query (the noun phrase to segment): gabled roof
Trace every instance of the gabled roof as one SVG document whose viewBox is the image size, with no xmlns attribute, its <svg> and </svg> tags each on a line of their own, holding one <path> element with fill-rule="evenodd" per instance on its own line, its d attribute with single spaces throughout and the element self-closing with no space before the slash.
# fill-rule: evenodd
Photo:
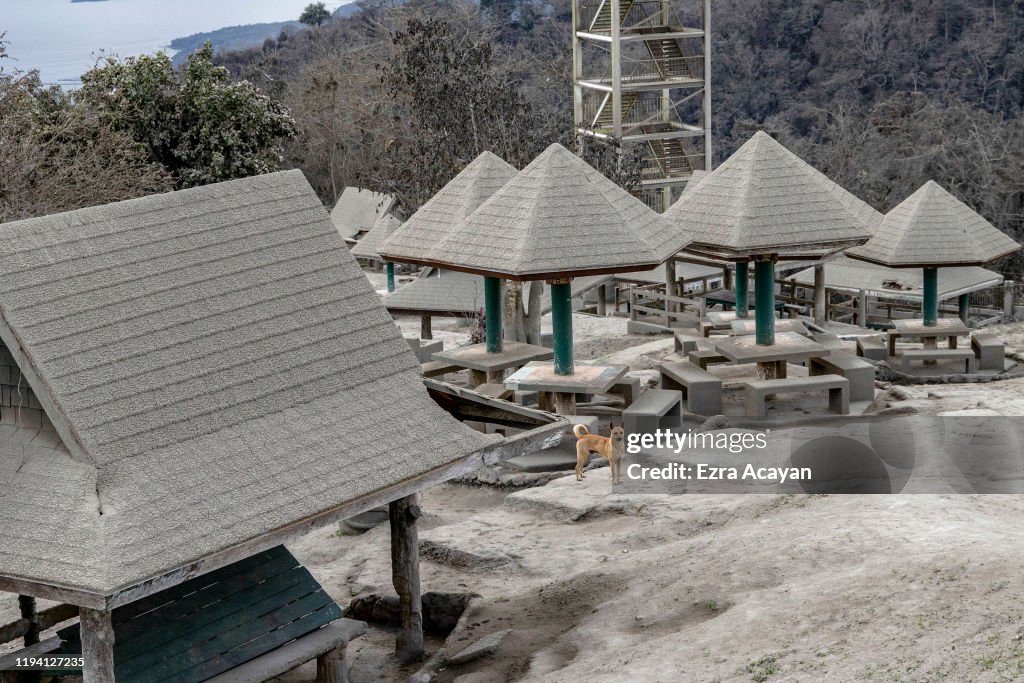
<svg viewBox="0 0 1024 683">
<path fill-rule="evenodd" d="M 765 133 L 759 131 L 720 166 L 686 191 L 664 215 L 665 220 L 691 235 L 693 242 L 687 250 L 706 257 L 745 260 L 757 255 L 778 254 L 780 258 L 814 258 L 865 242 L 871 235 L 872 222 L 878 220 L 873 209 L 851 195 Z"/>
<path fill-rule="evenodd" d="M 489 151 L 485 151 L 469 164 L 409 218 L 399 230 L 387 240 L 382 248 L 384 253 L 396 260 L 416 261 L 414 259 L 439 260 L 444 256 L 440 246 L 445 236 L 518 173 L 515 168 Z"/>
<path fill-rule="evenodd" d="M 477 313 L 484 305 L 484 282 L 482 276 L 456 271 L 439 272 L 435 269 L 428 269 L 428 272 L 400 287 L 396 291 L 385 296 L 383 300 L 387 309 L 396 315 L 405 314 L 428 314 L 469 317 Z M 602 275 L 576 278 L 571 281 L 572 296 L 576 297 L 610 280 L 611 276 Z M 550 311 L 550 298 L 545 291 L 541 299 L 542 312 Z"/>
<path fill-rule="evenodd" d="M 467 428 L 433 403 L 422 382 L 415 357 L 299 171 L 288 171 L 0 225 L 0 334 L 71 454 L 8 440 L 0 443 L 0 575 L 106 595 L 446 465 L 496 441 Z"/>
<path fill-rule="evenodd" d="M 379 218 L 369 232 L 353 245 L 351 251 L 353 255 L 362 258 L 382 259 L 378 251 L 385 241 L 401 227 L 402 222 L 390 214 L 385 214 Z"/>
<path fill-rule="evenodd" d="M 873 238 L 868 242 L 847 252 L 850 257 L 896 268 L 917 268 L 926 266 L 981 265 L 1018 250 L 1021 246 L 933 181 L 929 181 L 885 215 Z"/>
<path fill-rule="evenodd" d="M 354 238 L 361 232 L 370 230 L 377 220 L 388 213 L 394 204 L 394 198 L 390 195 L 353 187 L 346 187 L 339 198 L 330 214 L 331 220 L 342 238 Z"/>
<path fill-rule="evenodd" d="M 879 265 L 851 259 L 841 255 L 825 263 L 824 272 L 826 287 L 852 292 L 863 290 L 883 296 L 895 298 L 920 299 L 923 295 L 923 272 L 919 269 L 894 269 Z M 999 285 L 1005 279 L 999 273 L 976 266 L 942 268 L 938 272 L 938 294 L 940 300 Z M 791 277 L 799 283 L 811 286 L 814 281 L 814 267 L 799 272 Z M 899 282 L 903 289 L 884 286 L 889 282 Z"/>
<path fill-rule="evenodd" d="M 452 269 L 523 280 L 580 276 L 635 270 L 659 264 L 683 247 L 689 240 L 645 205 L 563 147 L 554 143 L 496 192 L 475 211 L 447 233 L 428 257 L 406 254 L 412 262 L 425 262 Z M 384 251 L 391 258 L 394 252 Z"/>
</svg>

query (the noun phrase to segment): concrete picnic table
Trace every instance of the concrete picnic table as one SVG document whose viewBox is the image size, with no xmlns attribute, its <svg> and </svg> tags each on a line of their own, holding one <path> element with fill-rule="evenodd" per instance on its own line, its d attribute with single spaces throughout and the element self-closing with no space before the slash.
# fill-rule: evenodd
<svg viewBox="0 0 1024 683">
<path fill-rule="evenodd" d="M 809 336 L 809 331 L 802 321 L 794 319 L 785 319 L 776 321 L 775 328 L 777 334 L 785 332 L 793 332 L 805 336 Z M 737 319 L 731 322 L 731 334 L 737 336 L 754 335 L 756 326 L 755 320 Z"/>
<path fill-rule="evenodd" d="M 829 356 L 831 352 L 828 348 L 810 339 L 795 332 L 782 332 L 775 335 L 775 343 L 768 345 L 758 345 L 754 335 L 734 336 L 715 341 L 713 347 L 719 354 L 735 364 L 757 363 L 759 377 L 767 378 L 787 378 L 787 362 L 801 362 L 808 361 L 812 358 Z"/>
<path fill-rule="evenodd" d="M 505 388 L 516 391 L 537 391 L 540 409 L 564 415 L 575 414 L 575 394 L 600 394 L 605 393 L 628 372 L 628 365 L 602 365 L 576 364 L 574 373 L 570 375 L 557 374 L 553 363 L 534 361 L 528 363 L 505 379 Z"/>
<path fill-rule="evenodd" d="M 469 369 L 473 386 L 489 382 L 502 383 L 504 371 L 510 368 L 518 369 L 531 362 L 552 359 L 554 354 L 553 349 L 519 342 L 505 341 L 502 346 L 502 350 L 496 352 L 488 351 L 488 345 L 483 343 L 437 352 L 432 355 L 432 360 L 445 362 L 460 367 Z"/>
<path fill-rule="evenodd" d="M 944 336 L 948 338 L 948 348 L 957 349 L 957 336 L 970 334 L 970 328 L 958 318 L 939 318 L 934 325 L 926 326 L 923 319 L 909 319 L 893 321 L 893 328 L 888 330 L 888 355 L 891 357 L 896 355 L 896 340 L 902 337 L 920 339 L 926 348 L 936 348 L 937 339 Z"/>
</svg>

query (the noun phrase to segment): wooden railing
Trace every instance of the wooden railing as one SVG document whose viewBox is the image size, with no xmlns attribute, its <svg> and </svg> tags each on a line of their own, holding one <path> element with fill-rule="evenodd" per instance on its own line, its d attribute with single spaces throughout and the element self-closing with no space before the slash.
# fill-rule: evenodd
<svg viewBox="0 0 1024 683">
<path fill-rule="evenodd" d="M 76 605 L 60 604 L 34 614 L 32 619 L 24 617 L 0 627 L 0 644 L 4 644 L 33 633 L 37 634 L 65 621 L 79 617 L 79 609 Z"/>
</svg>

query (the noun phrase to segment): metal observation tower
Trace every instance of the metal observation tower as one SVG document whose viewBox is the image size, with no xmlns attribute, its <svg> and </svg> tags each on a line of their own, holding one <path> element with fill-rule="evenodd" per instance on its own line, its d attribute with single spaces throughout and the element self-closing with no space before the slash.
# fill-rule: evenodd
<svg viewBox="0 0 1024 683">
<path fill-rule="evenodd" d="M 680 193 L 694 171 L 711 169 L 710 90 L 710 0 L 689 0 L 691 15 L 684 20 L 699 27 L 684 25 L 668 0 L 573 0 L 573 55 L 574 119 L 580 144 L 609 143 L 619 146 L 624 154 L 640 148 L 642 163 L 640 195 L 654 210 L 664 211 Z"/>
</svg>

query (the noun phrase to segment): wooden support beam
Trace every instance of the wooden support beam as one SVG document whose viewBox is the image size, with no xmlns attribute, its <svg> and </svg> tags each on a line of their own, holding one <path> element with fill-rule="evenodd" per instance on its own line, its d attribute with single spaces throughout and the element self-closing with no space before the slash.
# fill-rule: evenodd
<svg viewBox="0 0 1024 683">
<path fill-rule="evenodd" d="M 818 264 L 814 266 L 814 322 L 820 325 L 826 323 L 826 292 L 824 264 Z"/>
<path fill-rule="evenodd" d="M 421 317 L 421 331 L 420 338 L 425 340 L 432 339 L 432 316 L 428 314 L 423 314 Z"/>
<path fill-rule="evenodd" d="M 26 628 L 23 639 L 25 647 L 30 646 L 40 642 L 39 634 L 40 630 L 36 601 L 34 597 L 26 595 L 19 595 L 18 600 L 21 617 L 26 621 Z"/>
<path fill-rule="evenodd" d="M 603 284 L 598 287 L 597 314 L 602 317 L 607 315 L 607 285 Z"/>
<path fill-rule="evenodd" d="M 115 683 L 113 654 L 114 636 L 110 610 L 96 610 L 83 607 L 80 612 L 83 670 L 83 683 Z"/>
<path fill-rule="evenodd" d="M 406 664 L 420 659 L 423 654 L 423 619 L 420 586 L 417 521 L 421 514 L 416 493 L 388 503 L 391 534 L 392 580 L 400 602 L 401 629 L 396 642 L 396 653 L 401 663 Z"/>
</svg>

